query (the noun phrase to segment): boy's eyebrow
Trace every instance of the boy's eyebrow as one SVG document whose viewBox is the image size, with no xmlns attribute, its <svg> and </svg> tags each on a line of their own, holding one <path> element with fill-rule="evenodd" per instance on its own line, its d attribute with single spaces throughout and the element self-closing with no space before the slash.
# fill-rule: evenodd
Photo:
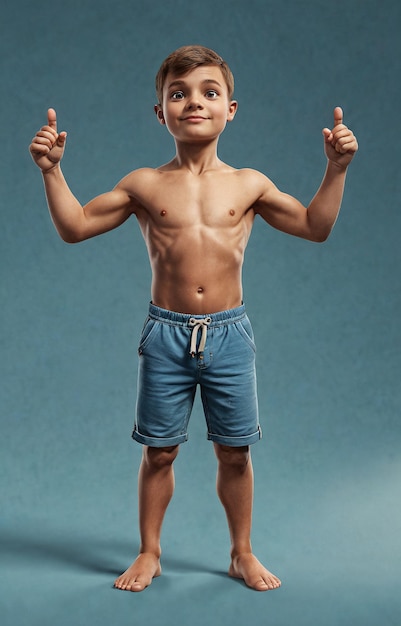
<svg viewBox="0 0 401 626">
<path fill-rule="evenodd" d="M 214 84 L 220 87 L 221 87 L 221 83 L 218 81 L 214 79 L 204 79 L 206 80 L 202 81 L 203 83 L 210 84 Z"/>
<path fill-rule="evenodd" d="M 177 80 L 173 80 L 168 86 L 168 89 L 171 89 L 173 87 L 178 87 L 182 86 L 186 84 L 185 80 L 175 79 Z M 222 86 L 220 82 L 214 79 L 204 79 L 201 84 L 212 84 L 216 85 L 221 88 L 221 86 Z"/>
</svg>

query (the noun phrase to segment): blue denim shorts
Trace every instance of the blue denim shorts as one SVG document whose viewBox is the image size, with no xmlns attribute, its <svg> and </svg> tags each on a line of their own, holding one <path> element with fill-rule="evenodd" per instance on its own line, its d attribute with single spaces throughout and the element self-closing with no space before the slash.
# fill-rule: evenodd
<svg viewBox="0 0 401 626">
<path fill-rule="evenodd" d="M 149 313 L 143 328 L 139 348 L 138 389 L 135 426 L 132 437 L 142 444 L 154 447 L 166 447 L 180 444 L 188 439 L 187 428 L 197 388 L 199 384 L 207 426 L 207 438 L 219 444 L 236 447 L 252 444 L 261 438 L 261 430 L 259 426 L 255 365 L 255 348 L 252 329 L 243 304 L 237 308 L 204 316 L 176 313 L 150 304 Z"/>
</svg>

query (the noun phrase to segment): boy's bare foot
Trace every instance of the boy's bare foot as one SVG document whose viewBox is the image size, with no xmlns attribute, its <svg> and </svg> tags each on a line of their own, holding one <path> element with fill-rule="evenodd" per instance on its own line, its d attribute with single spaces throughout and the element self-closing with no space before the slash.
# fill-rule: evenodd
<svg viewBox="0 0 401 626">
<path fill-rule="evenodd" d="M 264 567 L 254 555 L 250 553 L 244 553 L 233 557 L 228 574 L 233 577 L 243 579 L 248 586 L 258 591 L 265 591 L 275 589 L 281 586 L 281 581 Z"/>
<path fill-rule="evenodd" d="M 134 592 L 139 592 L 143 590 L 151 584 L 153 578 L 159 576 L 161 572 L 160 560 L 154 553 L 141 553 L 130 567 L 120 576 L 115 580 L 114 587 L 122 590 L 126 590 Z"/>
</svg>

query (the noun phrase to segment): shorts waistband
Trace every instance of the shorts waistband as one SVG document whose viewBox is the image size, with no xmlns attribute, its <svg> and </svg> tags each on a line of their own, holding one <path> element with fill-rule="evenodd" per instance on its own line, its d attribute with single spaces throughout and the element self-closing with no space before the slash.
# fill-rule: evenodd
<svg viewBox="0 0 401 626">
<path fill-rule="evenodd" d="M 243 304 L 235 308 L 213 313 L 200 314 L 186 314 L 163 309 L 150 302 L 149 309 L 149 317 L 159 321 L 174 325 L 189 327 L 195 325 L 190 320 L 202 320 L 207 319 L 209 328 L 237 322 L 244 318 L 246 316 L 245 305 Z"/>
</svg>

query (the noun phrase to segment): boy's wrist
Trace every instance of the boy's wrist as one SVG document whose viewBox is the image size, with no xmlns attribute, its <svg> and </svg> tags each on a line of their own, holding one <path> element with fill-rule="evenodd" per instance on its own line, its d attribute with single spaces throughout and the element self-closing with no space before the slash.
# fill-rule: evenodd
<svg viewBox="0 0 401 626">
<path fill-rule="evenodd" d="M 342 173 L 342 174 L 346 172 L 348 167 L 348 164 L 341 164 L 335 161 L 328 159 L 327 162 L 327 168 L 333 173 Z"/>
<path fill-rule="evenodd" d="M 50 175 L 54 175 L 56 173 L 60 173 L 61 171 L 60 163 L 58 162 L 48 169 L 42 169 L 41 172 L 43 177 Z"/>
</svg>

